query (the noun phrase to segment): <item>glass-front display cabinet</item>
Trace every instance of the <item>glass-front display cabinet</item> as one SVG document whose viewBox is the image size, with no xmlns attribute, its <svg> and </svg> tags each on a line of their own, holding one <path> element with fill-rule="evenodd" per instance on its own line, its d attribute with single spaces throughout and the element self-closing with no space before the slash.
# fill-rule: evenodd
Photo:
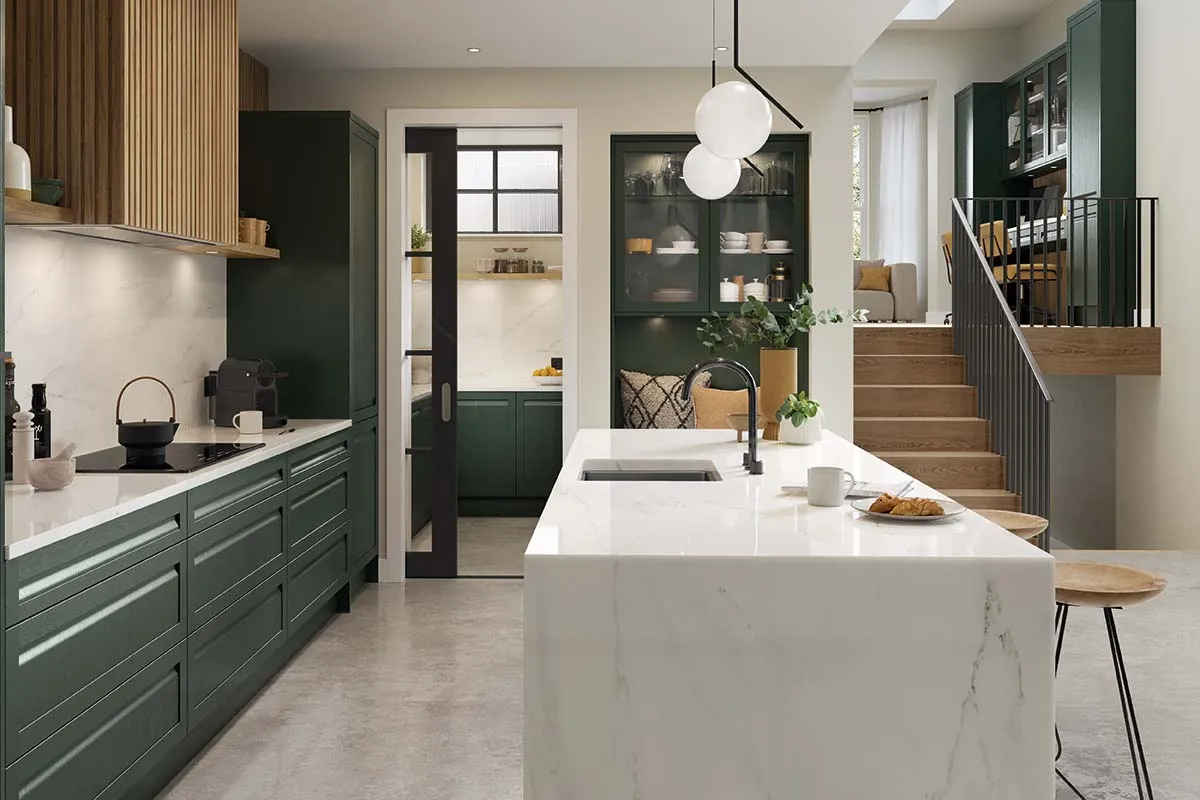
<svg viewBox="0 0 1200 800">
<path fill-rule="evenodd" d="M 682 176 L 683 160 L 697 140 L 681 137 L 613 136 L 612 268 L 614 313 L 628 315 L 698 315 L 714 310 L 730 310 L 750 295 L 782 306 L 808 277 L 808 140 L 806 134 L 772 136 L 761 151 L 742 161 L 740 182 L 729 196 L 715 201 L 703 200 L 690 193 Z"/>
<path fill-rule="evenodd" d="M 1068 62 L 1065 48 L 1059 48 L 1021 72 L 1004 85 L 1004 106 L 1007 117 L 1006 160 L 1009 173 L 1021 173 L 1049 166 L 1065 158 L 1067 147 L 1068 93 Z"/>
</svg>

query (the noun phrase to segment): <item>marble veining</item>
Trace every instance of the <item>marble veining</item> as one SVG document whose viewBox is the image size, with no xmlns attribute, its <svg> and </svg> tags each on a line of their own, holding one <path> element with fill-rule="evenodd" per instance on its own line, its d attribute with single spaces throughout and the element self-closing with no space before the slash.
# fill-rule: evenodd
<svg viewBox="0 0 1200 800">
<path fill-rule="evenodd" d="M 863 518 L 848 507 L 820 510 L 781 490 L 812 464 L 843 465 L 864 480 L 899 480 L 903 474 L 835 435 L 810 448 L 765 443 L 763 477 L 746 476 L 731 431 L 580 431 L 525 555 L 525 797 L 529 800 L 644 798 L 911 798 L 923 800 L 1048 800 L 1053 797 L 1053 558 L 971 512 L 953 521 L 921 526 Z M 715 483 L 591 483 L 577 480 L 583 458 L 711 458 L 724 479 Z M 915 492 L 938 496 L 920 484 Z"/>
<path fill-rule="evenodd" d="M 145 373 L 162 378 L 175 393 L 178 419 L 185 425 L 199 425 L 207 419 L 201 380 L 208 370 L 216 368 L 226 353 L 225 260 L 220 257 L 184 254 L 9 227 L 5 239 L 5 341 L 16 362 L 17 401 L 27 409 L 32 382 L 46 382 L 53 419 L 53 443 L 57 447 L 74 440 L 83 452 L 116 445 L 115 403 L 122 384 Z M 171 405 L 161 388 L 143 381 L 128 391 L 123 412 L 127 419 L 166 419 Z"/>
<path fill-rule="evenodd" d="M 533 370 L 550 365 L 550 358 L 562 355 L 563 318 L 561 281 L 462 281 L 458 283 L 458 373 L 460 390 L 508 390 L 514 387 L 536 386 L 529 379 Z M 428 348 L 431 343 L 431 283 L 419 281 L 412 286 L 413 348 Z M 428 383 L 428 358 L 414 358 L 414 383 Z"/>
<path fill-rule="evenodd" d="M 4 554 L 6 558 L 15 558 L 174 496 L 351 427 L 350 420 L 291 420 L 288 432 L 270 431 L 257 435 L 239 436 L 236 430 L 208 425 L 181 429 L 175 439 L 180 442 L 213 443 L 217 442 L 264 443 L 262 447 L 190 473 L 150 474 L 81 474 L 64 490 L 53 492 L 36 492 L 26 486 L 7 486 L 4 507 Z"/>
</svg>

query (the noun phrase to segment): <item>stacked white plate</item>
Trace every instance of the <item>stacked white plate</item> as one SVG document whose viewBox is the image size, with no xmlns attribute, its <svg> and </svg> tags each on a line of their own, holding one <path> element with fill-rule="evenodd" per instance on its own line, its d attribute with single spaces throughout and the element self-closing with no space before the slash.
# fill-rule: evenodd
<svg viewBox="0 0 1200 800">
<path fill-rule="evenodd" d="M 720 252 L 723 254 L 727 254 L 736 255 L 745 254 L 749 252 L 749 248 L 733 248 L 723 247 Z"/>
<path fill-rule="evenodd" d="M 699 253 L 699 248 L 679 249 L 673 248 L 656 248 L 655 253 L 661 255 L 674 255 L 697 254 Z"/>
<path fill-rule="evenodd" d="M 689 289 L 669 288 L 655 290 L 652 294 L 651 298 L 653 302 L 664 303 L 679 303 L 695 301 L 697 296 L 695 291 Z"/>
</svg>

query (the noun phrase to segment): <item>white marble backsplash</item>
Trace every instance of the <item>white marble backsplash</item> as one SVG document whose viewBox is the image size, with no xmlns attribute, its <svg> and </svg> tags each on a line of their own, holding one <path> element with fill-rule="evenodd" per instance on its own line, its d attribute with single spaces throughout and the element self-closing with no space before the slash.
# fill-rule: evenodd
<svg viewBox="0 0 1200 800">
<path fill-rule="evenodd" d="M 485 281 L 464 280 L 458 282 L 458 366 L 459 388 L 466 390 L 502 389 L 528 384 L 533 370 L 550 365 L 550 358 L 562 355 L 563 308 L 561 280 Z M 429 348 L 431 343 L 430 282 L 418 282 L 413 284 L 413 348 Z M 428 383 L 428 359 L 416 359 L 414 365 L 414 383 Z"/>
<path fill-rule="evenodd" d="M 32 382 L 47 382 L 54 446 L 74 441 L 83 452 L 116 445 L 115 408 L 117 395 L 123 383 L 142 374 L 163 379 L 175 394 L 178 418 L 184 426 L 203 424 L 207 419 L 201 378 L 226 356 L 225 260 L 219 257 L 184 254 L 9 227 L 5 244 L 5 346 L 16 362 L 17 400 L 28 409 Z M 124 419 L 166 419 L 170 414 L 169 399 L 158 384 L 142 381 L 128 389 L 122 411 Z"/>
</svg>

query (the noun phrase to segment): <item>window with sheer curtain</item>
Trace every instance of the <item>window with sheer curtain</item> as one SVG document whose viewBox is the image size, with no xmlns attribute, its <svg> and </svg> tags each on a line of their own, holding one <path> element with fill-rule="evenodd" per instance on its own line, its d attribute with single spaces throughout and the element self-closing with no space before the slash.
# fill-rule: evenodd
<svg viewBox="0 0 1200 800">
<path fill-rule="evenodd" d="M 460 147 L 458 153 L 458 229 L 460 233 L 561 233 L 561 198 L 562 194 L 561 147 L 530 146 L 526 147 Z"/>
<path fill-rule="evenodd" d="M 852 251 L 854 259 L 864 258 L 869 251 L 867 239 L 869 234 L 868 218 L 869 165 L 868 149 L 869 145 L 869 117 L 865 115 L 856 115 L 852 129 L 852 200 L 853 232 Z"/>
</svg>

